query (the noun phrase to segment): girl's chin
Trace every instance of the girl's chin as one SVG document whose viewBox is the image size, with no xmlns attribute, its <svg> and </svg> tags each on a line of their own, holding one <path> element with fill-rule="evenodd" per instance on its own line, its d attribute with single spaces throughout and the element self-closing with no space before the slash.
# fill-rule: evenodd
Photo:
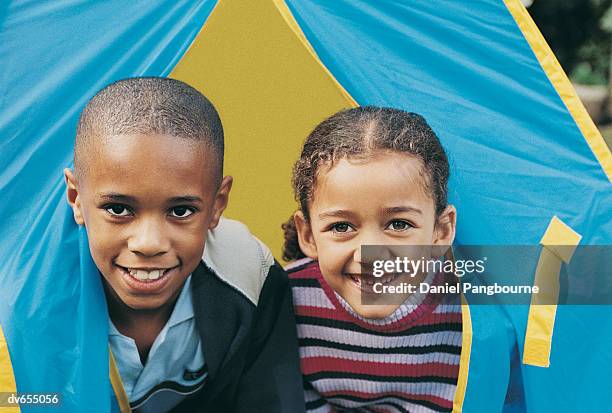
<svg viewBox="0 0 612 413">
<path fill-rule="evenodd" d="M 381 319 L 387 317 L 393 313 L 399 306 L 394 304 L 382 305 L 366 305 L 359 302 L 355 305 L 351 304 L 351 306 L 356 313 L 362 317 L 370 319 Z"/>
<path fill-rule="evenodd" d="M 360 293 L 359 291 L 356 291 L 354 286 L 350 288 L 349 294 L 340 294 L 347 303 L 348 303 L 355 313 L 362 317 L 372 319 L 379 319 L 387 317 L 395 311 L 401 304 L 386 303 L 384 302 L 389 299 L 379 295 L 368 295 L 366 299 L 369 301 L 370 298 L 375 299 L 377 298 L 384 303 L 376 304 L 364 304 L 364 298 L 365 294 Z"/>
</svg>

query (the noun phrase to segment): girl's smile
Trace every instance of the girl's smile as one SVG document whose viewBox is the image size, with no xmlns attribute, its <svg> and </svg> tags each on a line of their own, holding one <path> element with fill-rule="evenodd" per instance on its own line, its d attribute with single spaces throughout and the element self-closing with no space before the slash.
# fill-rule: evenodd
<svg viewBox="0 0 612 413">
<path fill-rule="evenodd" d="M 365 158 L 345 158 L 338 161 L 331 167 L 322 165 L 318 174 L 309 211 L 310 219 L 308 223 L 301 212 L 296 213 L 296 220 L 302 251 L 310 257 L 318 260 L 324 280 L 359 314 L 368 318 L 381 318 L 390 314 L 399 306 L 381 296 L 376 305 L 363 304 L 364 294 L 372 296 L 374 283 L 393 284 L 405 278 L 395 274 L 376 279 L 366 269 L 371 267 L 370 257 L 362 259 L 361 250 L 362 245 L 392 246 L 397 245 L 429 245 L 451 243 L 454 236 L 454 220 L 455 212 L 452 206 L 443 212 L 442 220 L 437 219 L 434 202 L 428 192 L 424 177 L 422 161 L 413 155 L 395 151 L 378 151 Z M 438 225 L 438 222 L 452 222 L 452 225 Z"/>
</svg>

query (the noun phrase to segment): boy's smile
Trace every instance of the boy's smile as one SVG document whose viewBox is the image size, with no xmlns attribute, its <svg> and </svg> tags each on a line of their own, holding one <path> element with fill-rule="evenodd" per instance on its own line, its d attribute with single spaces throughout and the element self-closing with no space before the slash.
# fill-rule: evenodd
<svg viewBox="0 0 612 413">
<path fill-rule="evenodd" d="M 183 138 L 161 135 L 137 135 L 105 137 L 97 141 L 87 155 L 84 169 L 75 177 L 69 169 L 65 171 L 68 188 L 68 195 L 77 223 L 86 225 L 91 255 L 104 279 L 108 297 L 111 301 L 118 300 L 134 310 L 155 310 L 172 303 L 178 295 L 185 280 L 201 260 L 208 230 L 216 226 L 225 207 L 232 181 L 230 176 L 220 180 L 216 156 L 206 144 Z"/>
</svg>

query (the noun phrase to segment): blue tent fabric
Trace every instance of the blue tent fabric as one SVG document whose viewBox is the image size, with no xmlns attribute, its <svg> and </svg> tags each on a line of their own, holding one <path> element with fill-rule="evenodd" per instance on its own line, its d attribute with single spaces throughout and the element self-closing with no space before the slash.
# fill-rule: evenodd
<svg viewBox="0 0 612 413">
<path fill-rule="evenodd" d="M 107 312 L 97 271 L 90 258 L 85 230 L 75 224 L 65 198 L 65 188 L 61 171 L 70 164 L 78 114 L 90 97 L 98 90 L 112 81 L 131 76 L 166 76 L 181 57 L 203 25 L 216 2 L 211 0 L 191 1 L 115 1 L 11 2 L 0 5 L 0 93 L 0 195 L 4 202 L 0 206 L 0 323 L 7 339 L 18 390 L 22 392 L 61 392 L 60 412 L 110 411 L 111 391 L 108 372 Z M 22 411 L 35 410 L 31 407 L 22 407 Z"/>
<path fill-rule="evenodd" d="M 8 342 L 19 392 L 62 392 L 63 401 L 58 411 L 119 411 L 108 378 L 107 313 L 98 273 L 89 255 L 85 230 L 76 226 L 67 204 L 61 170 L 71 163 L 74 133 L 79 112 L 95 92 L 112 81 L 131 76 L 168 76 L 212 13 L 217 0 L 69 2 L 5 2 L 0 7 L 0 197 L 5 201 L 0 207 L 0 324 Z M 288 7 L 323 64 L 358 103 L 398 107 L 423 114 L 450 152 L 452 174 L 450 199 L 459 210 L 458 244 L 537 245 L 554 214 L 582 235 L 583 244 L 610 244 L 612 240 L 612 194 L 610 181 L 502 0 L 411 2 L 392 0 L 286 0 Z M 606 348 L 612 329 L 611 306 L 559 306 L 549 369 L 521 364 L 528 308 L 524 306 L 492 307 L 475 305 L 471 310 L 474 337 L 464 412 L 497 411 L 602 411 L 606 408 L 612 353 Z"/>
<path fill-rule="evenodd" d="M 543 70 L 504 2 L 491 0 L 472 2 L 441 1 L 431 2 L 405 2 L 382 0 L 374 5 L 366 1 L 340 0 L 332 2 L 288 0 L 287 4 L 305 35 L 323 63 L 358 103 L 398 107 L 423 114 L 441 139 L 451 158 L 450 200 L 458 209 L 457 244 L 537 245 L 553 216 L 559 217 L 582 236 L 582 243 L 609 245 L 612 241 L 612 188 L 609 180 L 565 105 Z M 612 366 L 612 357 L 605 344 L 610 342 L 611 306 L 560 306 L 557 312 L 550 368 L 523 365 L 515 359 L 522 354 L 529 307 L 515 305 L 504 307 L 496 322 L 502 326 L 508 318 L 514 326 L 519 353 L 513 356 L 509 392 L 514 394 L 523 386 L 525 401 L 518 399 L 506 407 L 508 411 L 520 411 L 523 403 L 528 411 L 601 411 L 607 405 L 608 383 L 607 372 Z M 471 365 L 464 411 L 481 411 L 488 402 L 478 398 L 478 392 L 497 387 L 478 378 L 478 369 Z M 474 307 L 473 314 L 477 325 L 482 308 Z M 497 359 L 497 368 L 506 369 L 507 360 Z M 507 380 L 506 373 L 500 372 L 500 380 Z M 537 258 L 530 264 L 535 268 Z"/>
<path fill-rule="evenodd" d="M 451 200 L 459 209 L 457 242 L 463 244 L 496 244 L 533 245 L 538 243 L 553 215 L 557 215 L 583 236 L 583 244 L 607 244 L 612 240 L 612 194 L 610 183 L 569 113 L 535 57 L 503 2 L 494 0 L 464 3 L 455 1 L 417 2 L 381 1 L 374 5 L 367 1 L 338 0 L 333 2 L 288 0 L 287 4 L 323 63 L 360 105 L 372 104 L 398 107 L 423 114 L 439 135 L 450 154 L 452 165 Z"/>
</svg>

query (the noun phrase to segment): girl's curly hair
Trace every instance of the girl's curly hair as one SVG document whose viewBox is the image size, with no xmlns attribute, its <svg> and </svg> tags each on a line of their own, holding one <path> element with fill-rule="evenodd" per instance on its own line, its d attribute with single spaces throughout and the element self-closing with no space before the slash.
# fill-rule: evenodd
<svg viewBox="0 0 612 413">
<path fill-rule="evenodd" d="M 346 158 L 366 157 L 377 151 L 397 151 L 413 155 L 421 160 L 423 165 L 422 172 L 424 188 L 431 194 L 438 215 L 446 208 L 448 195 L 447 185 L 449 176 L 449 164 L 447 156 L 437 136 L 421 115 L 392 108 L 365 106 L 340 111 L 323 121 L 310 133 L 305 142 L 300 157 L 294 166 L 292 183 L 295 197 L 305 218 L 309 220 L 309 205 L 312 200 L 317 176 L 322 165 L 330 167 L 339 160 Z M 283 258 L 288 261 L 305 257 L 299 246 L 293 216 L 282 225 L 285 235 Z"/>
</svg>

